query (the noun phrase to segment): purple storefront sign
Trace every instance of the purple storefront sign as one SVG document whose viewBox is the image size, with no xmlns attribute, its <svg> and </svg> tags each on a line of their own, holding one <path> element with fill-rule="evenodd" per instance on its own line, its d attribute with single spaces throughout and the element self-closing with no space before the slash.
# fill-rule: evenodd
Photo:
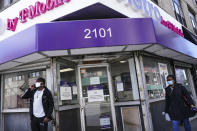
<svg viewBox="0 0 197 131">
<path fill-rule="evenodd" d="M 37 45 L 36 34 L 36 30 L 35 26 L 33 26 L 19 33 L 4 40 L 0 42 L 0 64 L 13 60 L 17 58 L 28 55 L 37 51 Z"/>
<path fill-rule="evenodd" d="M 59 22 L 38 24 L 31 27 L 11 37 L 0 42 L 0 64 L 28 55 L 35 52 L 70 49 L 85 48 L 95 47 L 114 46 L 126 45 L 151 44 L 157 43 L 192 57 L 197 58 L 197 46 L 181 37 L 175 33 L 163 26 L 159 23 L 155 22 L 150 18 L 138 18 L 133 19 L 129 18 L 124 19 L 113 19 L 93 20 L 77 21 Z"/>
<path fill-rule="evenodd" d="M 154 24 L 155 34 L 157 41 L 158 44 L 163 45 L 163 46 L 176 51 L 184 54 L 194 58 L 197 58 L 197 45 L 196 45 L 182 37 L 175 33 L 170 30 L 159 23 L 155 21 L 153 21 Z"/>
<path fill-rule="evenodd" d="M 103 85 L 96 85 L 92 86 L 90 86 L 89 85 L 88 90 L 103 90 L 104 86 L 103 88 Z"/>
<path fill-rule="evenodd" d="M 139 19 L 106 19 L 104 20 L 89 20 L 83 21 L 61 22 L 41 24 L 38 24 L 37 27 L 38 32 L 37 39 L 39 43 L 38 46 L 38 50 L 41 51 L 55 50 L 70 49 L 83 48 L 94 47 L 115 46 L 131 44 L 138 44 L 155 43 L 156 41 L 154 33 L 154 29 L 152 23 L 151 19 L 147 20 Z M 151 24 L 152 26 L 146 26 Z"/>
</svg>

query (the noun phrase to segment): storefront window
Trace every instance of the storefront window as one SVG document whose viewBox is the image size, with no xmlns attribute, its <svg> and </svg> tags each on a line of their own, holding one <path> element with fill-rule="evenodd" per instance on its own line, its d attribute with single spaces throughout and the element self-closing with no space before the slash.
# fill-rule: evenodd
<svg viewBox="0 0 197 131">
<path fill-rule="evenodd" d="M 197 25 L 195 17 L 195 13 L 194 15 L 190 10 L 189 13 L 190 18 L 193 28 L 193 29 L 197 35 Z"/>
<path fill-rule="evenodd" d="M 126 101 L 133 100 L 132 86 L 130 72 L 129 68 L 129 64 L 128 60 L 123 60 L 125 61 L 120 61 L 116 63 L 111 64 L 112 75 L 113 85 L 115 101 Z"/>
<path fill-rule="evenodd" d="M 59 76 L 60 74 L 59 79 L 59 85 L 60 103 L 59 103 L 60 105 L 73 104 L 77 104 L 78 102 L 77 98 L 78 94 L 78 87 L 76 83 L 75 67 L 66 66 L 64 65 L 58 64 Z"/>
<path fill-rule="evenodd" d="M 148 91 L 148 95 L 150 99 L 162 98 L 166 95 L 165 94 L 164 90 L 168 85 L 166 81 L 166 77 L 168 76 L 169 72 L 169 65 L 166 63 L 160 62 L 160 61 L 145 57 L 144 58 L 144 70 L 146 82 L 147 89 Z"/>
<path fill-rule="evenodd" d="M 158 5 L 158 0 L 150 0 L 152 1 L 156 4 Z"/>
<path fill-rule="evenodd" d="M 9 6 L 15 2 L 20 0 L 0 0 L 0 9 L 3 9 Z"/>
<path fill-rule="evenodd" d="M 29 100 L 27 100 L 21 99 L 21 96 L 29 86 L 30 85 L 34 84 L 35 80 L 39 77 L 47 78 L 46 77 L 46 72 L 44 71 L 37 71 L 35 72 L 25 72 L 19 73 L 7 74 L 5 75 L 4 84 L 5 82 L 4 91 L 4 109 L 22 108 L 28 108 L 29 106 Z"/>
<path fill-rule="evenodd" d="M 180 2 L 180 0 L 172 0 L 173 2 L 174 10 L 176 18 L 180 23 L 187 27 L 184 15 L 182 9 Z"/>
</svg>

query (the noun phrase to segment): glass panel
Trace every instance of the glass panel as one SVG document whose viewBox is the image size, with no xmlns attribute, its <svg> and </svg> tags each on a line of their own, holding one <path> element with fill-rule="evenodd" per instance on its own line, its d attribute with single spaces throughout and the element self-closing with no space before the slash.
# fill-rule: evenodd
<svg viewBox="0 0 197 131">
<path fill-rule="evenodd" d="M 152 1 L 158 5 L 158 0 L 152 0 Z"/>
<path fill-rule="evenodd" d="M 60 64 L 58 64 L 59 80 L 59 89 L 58 87 L 60 94 L 59 92 L 60 96 L 60 103 L 58 104 L 62 105 L 71 104 L 75 104 L 79 103 L 78 100 L 78 87 L 76 83 L 75 67 L 62 65 Z"/>
<path fill-rule="evenodd" d="M 60 111 L 59 114 L 59 131 L 81 131 L 80 115 L 80 109 L 78 108 L 79 109 L 75 109 Z"/>
<path fill-rule="evenodd" d="M 30 85 L 34 84 L 36 79 L 39 77 L 47 78 L 46 77 L 46 72 L 44 71 L 38 71 L 36 72 L 26 72 L 9 74 L 5 75 L 5 79 L 4 80 L 5 84 L 4 89 L 4 109 L 19 108 L 28 108 L 29 106 L 29 100 L 27 100 L 21 99 L 21 95 L 24 94 L 25 91 L 29 86 Z M 37 72 L 37 75 L 33 75 L 36 74 Z"/>
<path fill-rule="evenodd" d="M 144 57 L 144 70 L 146 82 L 146 84 L 148 92 L 149 98 L 153 99 L 156 98 L 161 98 L 165 96 L 164 89 L 168 85 L 166 81 L 166 78 L 169 73 L 169 71 L 168 64 L 161 62 L 161 63 L 156 60 Z"/>
<path fill-rule="evenodd" d="M 191 93 L 192 93 L 190 82 L 188 76 L 188 72 L 187 74 L 186 69 L 176 68 L 176 79 L 177 83 L 181 83 L 182 85 L 186 87 L 187 90 Z"/>
<path fill-rule="evenodd" d="M 82 68 L 80 69 L 82 85 L 82 93 L 85 106 L 85 113 L 86 127 L 86 131 L 103 131 L 101 130 L 109 131 L 113 131 L 112 117 L 111 112 L 111 108 L 109 92 L 109 88 L 107 72 L 107 68 L 105 67 L 94 67 L 92 68 Z"/>
<path fill-rule="evenodd" d="M 173 4 L 175 12 L 176 18 L 179 22 L 185 26 L 187 26 L 185 20 L 183 12 L 181 6 L 179 2 L 179 0 L 174 0 Z"/>
<path fill-rule="evenodd" d="M 180 1 L 178 0 L 173 0 L 176 4 L 180 5 Z"/>
<path fill-rule="evenodd" d="M 142 131 L 141 127 L 141 123 L 140 116 L 139 107 L 122 107 L 122 118 L 124 131 Z"/>
<path fill-rule="evenodd" d="M 7 7 L 9 5 L 11 1 L 9 0 L 4 0 L 4 7 Z"/>
<path fill-rule="evenodd" d="M 131 81 L 129 66 L 129 64 L 127 60 L 123 61 L 122 61 L 112 64 L 111 65 L 112 75 L 113 85 L 115 101 L 126 101 L 133 100 L 132 86 Z"/>
<path fill-rule="evenodd" d="M 178 5 L 175 3 L 174 2 L 174 6 L 176 13 L 180 14 Z"/>
<path fill-rule="evenodd" d="M 193 28 L 196 29 L 196 21 L 194 16 L 190 11 L 189 14 Z"/>
<path fill-rule="evenodd" d="M 3 2 L 4 1 L 0 0 L 0 9 L 3 9 L 4 8 L 3 3 Z"/>
<path fill-rule="evenodd" d="M 12 4 L 13 3 L 17 1 L 20 1 L 18 0 L 12 0 Z"/>
</svg>

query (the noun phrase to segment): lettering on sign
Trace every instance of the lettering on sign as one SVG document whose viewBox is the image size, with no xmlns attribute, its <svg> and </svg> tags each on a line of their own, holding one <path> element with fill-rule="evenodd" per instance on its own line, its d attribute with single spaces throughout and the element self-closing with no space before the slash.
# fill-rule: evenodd
<svg viewBox="0 0 197 131">
<path fill-rule="evenodd" d="M 146 0 L 116 0 L 119 2 L 123 2 L 125 3 L 125 7 L 126 6 L 130 7 L 129 6 L 135 10 L 138 11 L 143 11 L 141 12 L 147 16 L 151 17 L 156 20 L 160 22 L 161 20 L 161 15 L 158 8 L 148 1 Z"/>
<path fill-rule="evenodd" d="M 119 2 L 124 2 L 125 6 L 130 7 L 131 7 L 135 10 L 140 11 L 142 11 L 146 16 L 151 17 L 169 29 L 181 36 L 184 37 L 184 35 L 181 29 L 180 29 L 173 24 L 169 21 L 165 21 L 161 15 L 161 14 L 157 6 L 154 5 L 150 2 L 146 0 L 116 0 Z"/>
<path fill-rule="evenodd" d="M 112 37 L 112 32 L 111 28 L 106 28 L 108 29 L 102 28 L 96 29 L 96 28 L 92 30 L 90 29 L 84 29 L 84 34 L 85 32 L 84 39 L 101 38 Z"/>
<path fill-rule="evenodd" d="M 165 21 L 162 16 L 161 18 L 161 24 L 168 28 L 169 29 L 183 37 L 184 37 L 184 35 L 182 31 L 180 31 L 182 30 L 177 27 L 174 27 L 176 26 L 169 21 Z"/>
<path fill-rule="evenodd" d="M 21 23 L 23 23 L 27 22 L 27 19 L 34 19 L 34 18 L 43 14 L 46 13 L 46 12 L 58 7 L 64 4 L 65 3 L 67 3 L 71 1 L 72 0 L 46 0 L 46 3 L 40 2 L 36 2 L 34 6 L 32 5 L 31 5 L 27 8 L 24 9 L 19 12 L 19 17 L 17 17 L 13 19 L 7 19 L 7 30 L 15 31 L 16 29 L 16 27 L 18 22 L 19 19 Z"/>
</svg>

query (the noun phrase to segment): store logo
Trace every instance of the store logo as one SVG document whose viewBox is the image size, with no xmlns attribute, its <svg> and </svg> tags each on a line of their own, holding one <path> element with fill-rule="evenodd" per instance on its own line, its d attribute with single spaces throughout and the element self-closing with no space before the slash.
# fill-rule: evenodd
<svg viewBox="0 0 197 131">
<path fill-rule="evenodd" d="M 183 33 L 181 29 L 177 29 L 179 28 L 174 26 L 176 25 L 174 25 L 169 21 L 164 21 L 158 8 L 148 1 L 146 0 L 116 0 L 119 2 L 124 2 L 125 6 L 129 6 L 133 8 L 134 10 L 141 11 L 147 16 L 151 17 L 162 24 L 163 25 L 179 35 L 183 37 L 184 37 Z"/>
<path fill-rule="evenodd" d="M 161 24 L 163 25 L 174 32 L 183 37 L 184 37 L 184 35 L 181 29 L 180 29 L 173 24 L 169 21 L 167 21 L 163 20 L 163 17 L 161 17 Z"/>
<path fill-rule="evenodd" d="M 21 23 L 23 23 L 27 22 L 28 17 L 30 19 L 34 19 L 34 18 L 43 14 L 46 13 L 46 12 L 58 7 L 64 4 L 65 3 L 67 3 L 71 1 L 72 0 L 46 0 L 46 3 L 40 2 L 36 2 L 34 6 L 32 5 L 31 5 L 27 8 L 24 9 L 19 12 L 19 17 L 17 17 L 13 19 L 7 19 L 7 30 L 15 31 L 18 21 L 19 19 Z"/>
</svg>

